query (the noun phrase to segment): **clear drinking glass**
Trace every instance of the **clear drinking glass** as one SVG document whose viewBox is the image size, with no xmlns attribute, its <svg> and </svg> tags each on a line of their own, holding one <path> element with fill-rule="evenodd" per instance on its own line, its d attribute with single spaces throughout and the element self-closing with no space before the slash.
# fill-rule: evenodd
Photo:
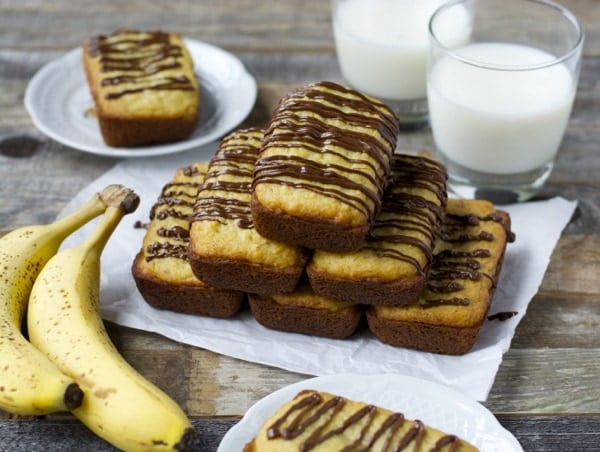
<svg viewBox="0 0 600 452">
<path fill-rule="evenodd" d="M 416 128 L 427 125 L 426 74 L 428 47 L 428 25 L 431 14 L 446 0 L 332 0 L 332 11 L 334 35 L 338 60 L 342 74 L 347 84 L 360 91 L 384 101 L 400 117 L 402 129 Z"/>
<path fill-rule="evenodd" d="M 580 70 L 584 31 L 573 14 L 560 5 L 544 0 L 455 0 L 444 4 L 433 14 L 429 24 L 430 44 L 427 90 L 431 125 L 437 151 L 449 170 L 449 189 L 460 197 L 489 199 L 496 202 L 522 201 L 531 198 L 543 185 L 550 174 L 570 116 Z M 457 43 L 455 25 L 457 16 L 466 18 L 466 39 Z"/>
</svg>

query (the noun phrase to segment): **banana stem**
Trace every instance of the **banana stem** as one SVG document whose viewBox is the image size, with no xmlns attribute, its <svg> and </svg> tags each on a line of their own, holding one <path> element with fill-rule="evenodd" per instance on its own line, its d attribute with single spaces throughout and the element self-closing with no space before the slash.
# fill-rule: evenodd
<svg viewBox="0 0 600 452">
<path fill-rule="evenodd" d="M 134 211 L 139 204 L 139 197 L 130 189 L 121 185 L 115 184 L 106 187 L 99 195 L 102 200 L 107 206 L 118 207 L 124 211 L 124 214 L 128 214 Z"/>
<path fill-rule="evenodd" d="M 56 220 L 52 226 L 58 236 L 64 235 L 64 231 L 72 231 L 80 227 L 106 210 L 108 206 L 118 208 L 123 211 L 123 215 L 133 212 L 139 204 L 139 197 L 130 189 L 121 185 L 113 184 L 105 187 L 101 192 L 97 193 L 78 209 L 70 214 L 60 219 Z"/>
<path fill-rule="evenodd" d="M 106 210 L 100 221 L 93 231 L 85 240 L 81 245 L 84 248 L 92 250 L 99 255 L 106 245 L 110 237 L 125 214 L 125 212 L 119 207 L 109 206 Z"/>
<path fill-rule="evenodd" d="M 103 191 L 98 194 L 99 199 L 106 205 L 104 214 L 99 223 L 94 230 L 81 245 L 83 248 L 87 248 L 94 251 L 100 255 L 110 237 L 123 217 L 124 216 L 136 210 L 140 201 L 139 197 L 130 189 L 121 185 L 108 185 Z"/>
<path fill-rule="evenodd" d="M 52 225 L 52 230 L 56 231 L 56 235 L 60 236 L 64 235 L 64 231 L 74 231 L 92 219 L 96 217 L 106 210 L 106 205 L 99 196 L 100 195 L 96 194 L 79 208 L 65 217 L 56 220 Z"/>
</svg>

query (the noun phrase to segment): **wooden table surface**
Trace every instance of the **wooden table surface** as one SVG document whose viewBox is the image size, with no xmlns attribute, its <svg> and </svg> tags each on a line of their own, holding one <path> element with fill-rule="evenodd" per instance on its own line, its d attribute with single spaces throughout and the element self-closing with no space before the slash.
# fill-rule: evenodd
<svg viewBox="0 0 600 452">
<path fill-rule="evenodd" d="M 90 34 L 109 32 L 119 28 L 166 29 L 225 48 L 238 56 L 258 81 L 258 99 L 244 125 L 264 125 L 277 99 L 291 88 L 306 82 L 328 79 L 341 80 L 333 45 L 328 1 L 320 0 L 261 2 L 250 0 L 163 0 L 159 1 L 125 0 L 102 2 L 87 0 L 1 0 L 0 5 L 0 234 L 22 225 L 50 222 L 77 192 L 117 163 L 115 159 L 78 152 L 47 138 L 35 128 L 22 104 L 27 83 L 41 66 L 77 46 Z M 600 450 L 600 441 L 600 109 L 600 2 L 596 0 L 563 0 L 587 29 L 579 88 L 570 123 L 553 172 L 539 199 L 559 195 L 579 202 L 576 212 L 558 243 L 541 286 L 517 330 L 510 350 L 506 353 L 485 406 L 519 439 L 525 450 Z M 164 389 L 182 405 L 204 437 L 204 450 L 215 450 L 221 438 L 252 404 L 271 392 L 308 376 L 226 357 L 150 334 L 108 323 L 109 332 L 123 355 L 141 372 Z M 37 418 L 19 417 L 0 412 L 0 451 L 114 450 L 67 414 Z M 434 142 L 429 129 L 401 135 L 400 148 L 432 148 Z"/>
</svg>

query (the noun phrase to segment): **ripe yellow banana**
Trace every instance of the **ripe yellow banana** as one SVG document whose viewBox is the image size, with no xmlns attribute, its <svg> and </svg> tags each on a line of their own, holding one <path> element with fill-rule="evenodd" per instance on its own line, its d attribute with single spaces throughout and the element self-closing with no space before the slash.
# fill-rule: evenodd
<svg viewBox="0 0 600 452">
<path fill-rule="evenodd" d="M 57 251 L 65 238 L 88 221 L 102 213 L 124 187 L 113 185 L 96 194 L 72 214 L 47 225 L 35 225 L 22 227 L 0 237 L 0 370 L 0 408 L 14 414 L 38 415 L 75 408 L 81 404 L 83 393 L 74 381 L 65 375 L 23 336 L 21 328 L 32 286 L 36 277 L 46 263 Z"/>
<path fill-rule="evenodd" d="M 180 407 L 167 395 L 137 372 L 120 354 L 107 334 L 99 311 L 100 265 L 101 254 L 110 236 L 127 210 L 109 207 L 94 231 L 78 246 L 60 251 L 45 266 L 35 283 L 31 293 L 28 315 L 28 328 L 31 341 L 53 361 L 65 373 L 75 379 L 84 391 L 85 396 L 82 405 L 71 412 L 95 433 L 118 448 L 126 451 L 149 450 L 192 450 L 197 439 L 192 425 Z"/>
</svg>

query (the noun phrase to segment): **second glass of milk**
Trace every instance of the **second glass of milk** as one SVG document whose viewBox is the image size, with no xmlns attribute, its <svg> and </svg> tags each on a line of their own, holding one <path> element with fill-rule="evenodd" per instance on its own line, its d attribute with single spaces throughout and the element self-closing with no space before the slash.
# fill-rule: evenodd
<svg viewBox="0 0 600 452">
<path fill-rule="evenodd" d="M 577 19 L 565 8 L 545 0 L 455 0 L 444 5 L 433 14 L 430 24 L 431 50 L 428 74 L 428 97 L 431 127 L 439 155 L 448 168 L 450 189 L 459 196 L 491 199 L 496 202 L 522 201 L 531 198 L 543 185 L 550 174 L 570 116 L 580 70 L 583 31 Z M 470 12 L 472 33 L 468 42 L 456 45 L 453 34 L 448 32 L 456 8 Z"/>
<path fill-rule="evenodd" d="M 428 47 L 428 25 L 431 14 L 446 0 L 332 0 L 333 26 L 337 55 L 342 75 L 351 87 L 381 100 L 390 106 L 400 118 L 402 128 L 406 129 L 415 128 L 426 125 L 428 117 L 426 94 L 426 74 Z M 454 23 L 451 30 L 453 45 L 463 41 L 469 35 L 466 26 L 466 14 L 454 13 Z"/>
</svg>

